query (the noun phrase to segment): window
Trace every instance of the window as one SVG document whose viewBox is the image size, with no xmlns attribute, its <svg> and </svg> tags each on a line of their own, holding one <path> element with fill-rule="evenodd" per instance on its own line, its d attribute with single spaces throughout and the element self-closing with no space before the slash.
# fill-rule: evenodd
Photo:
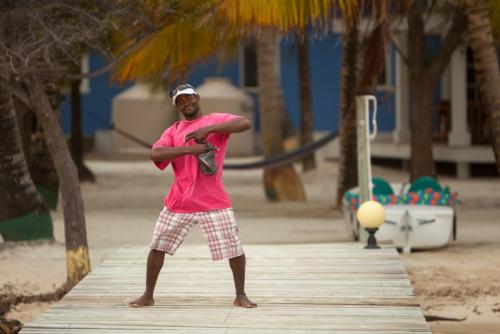
<svg viewBox="0 0 500 334">
<path fill-rule="evenodd" d="M 377 91 L 391 91 L 394 89 L 392 81 L 392 51 L 389 47 L 387 53 L 386 51 L 385 62 L 384 67 L 379 76 L 378 82 L 377 85 Z"/>
<path fill-rule="evenodd" d="M 240 50 L 240 86 L 249 90 L 253 90 L 257 89 L 258 85 L 257 66 L 257 56 L 256 41 L 252 39 L 253 40 L 248 40 L 242 43 Z"/>
</svg>

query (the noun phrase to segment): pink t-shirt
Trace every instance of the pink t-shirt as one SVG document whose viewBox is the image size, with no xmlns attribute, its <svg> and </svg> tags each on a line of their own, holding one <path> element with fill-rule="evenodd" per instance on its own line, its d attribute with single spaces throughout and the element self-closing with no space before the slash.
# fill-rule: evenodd
<svg viewBox="0 0 500 334">
<path fill-rule="evenodd" d="M 222 181 L 222 169 L 229 134 L 221 133 L 212 133 L 207 138 L 207 142 L 212 144 L 218 148 L 215 159 L 217 166 L 217 174 L 207 175 L 202 172 L 197 157 L 193 155 L 184 155 L 171 160 L 166 160 L 159 162 L 154 162 L 159 169 L 164 170 L 171 162 L 175 178 L 169 193 L 164 200 L 164 205 L 172 212 L 189 213 L 229 208 L 232 206 L 230 199 L 224 188 Z M 195 145 L 195 140 L 185 141 L 185 135 L 203 127 L 233 120 L 240 117 L 231 114 L 219 113 L 212 113 L 201 117 L 195 120 L 183 120 L 175 123 L 164 131 L 160 138 L 152 147 L 173 147 Z"/>
</svg>

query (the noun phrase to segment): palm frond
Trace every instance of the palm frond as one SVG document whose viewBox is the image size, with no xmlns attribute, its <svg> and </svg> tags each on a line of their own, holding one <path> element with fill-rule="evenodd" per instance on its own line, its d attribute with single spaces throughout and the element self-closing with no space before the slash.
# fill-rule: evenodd
<svg viewBox="0 0 500 334">
<path fill-rule="evenodd" d="M 496 35 L 497 39 L 500 35 L 500 1 L 496 0 L 488 0 L 488 4 L 490 11 L 490 19 L 493 32 Z"/>
<path fill-rule="evenodd" d="M 171 24 L 164 27 L 160 32 L 143 42 L 143 46 L 136 52 L 123 60 L 117 67 L 114 74 L 113 79 L 119 82 L 140 78 L 153 75 L 167 71 L 171 75 L 175 72 L 181 72 L 186 71 L 188 67 L 198 62 L 205 60 L 222 48 L 223 49 L 233 48 L 239 39 L 237 34 L 226 29 L 218 29 L 217 22 L 210 20 L 203 22 L 199 22 L 197 18 L 193 18 Z"/>
<path fill-rule="evenodd" d="M 271 1 L 265 0 L 222 0 L 219 7 L 221 16 L 225 18 L 229 24 L 234 24 L 244 27 L 274 28 L 285 34 L 296 29 L 301 30 L 305 28 L 309 25 L 317 25 L 326 26 L 331 23 L 337 1 L 331 0 L 275 0 Z M 357 3 L 357 1 L 337 0 L 342 7 L 350 10 L 353 6 L 347 3 Z"/>
<path fill-rule="evenodd" d="M 155 75 L 168 71 L 168 75 L 173 75 L 177 72 L 185 72 L 187 68 L 196 63 L 208 58 L 218 51 L 234 47 L 239 39 L 247 36 L 258 35 L 262 29 L 273 28 L 286 35 L 293 30 L 306 33 L 308 27 L 312 26 L 318 29 L 328 30 L 335 18 L 336 13 L 340 11 L 345 22 L 351 22 L 359 17 L 359 4 L 361 0 L 243 0 L 186 0 L 184 1 L 169 1 L 172 5 L 170 10 L 179 13 L 195 13 L 201 7 L 211 9 L 203 15 L 174 16 L 166 22 L 160 31 L 145 41 L 139 49 L 121 62 L 115 71 L 113 79 L 119 82 Z M 119 46 L 117 52 L 134 42 L 129 33 L 124 33 L 115 37 Z M 147 0 L 154 20 L 158 21 L 162 18 L 153 8 L 168 1 L 164 0 Z"/>
<path fill-rule="evenodd" d="M 390 8 L 390 0 L 371 0 L 366 4 L 371 11 L 374 23 L 374 28 L 370 30 L 365 38 L 363 52 L 363 60 L 358 89 L 361 93 L 365 93 L 367 91 L 372 91 L 377 82 L 379 75 L 383 69 L 385 64 L 386 52 L 389 41 L 389 30 L 391 17 Z"/>
</svg>

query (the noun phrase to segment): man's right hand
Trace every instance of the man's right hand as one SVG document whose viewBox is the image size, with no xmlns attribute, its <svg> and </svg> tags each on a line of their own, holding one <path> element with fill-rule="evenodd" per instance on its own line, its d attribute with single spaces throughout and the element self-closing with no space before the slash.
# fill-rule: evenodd
<svg viewBox="0 0 500 334">
<path fill-rule="evenodd" d="M 189 154 L 191 154 L 197 156 L 203 153 L 209 152 L 210 150 L 209 146 L 205 143 L 201 143 L 203 144 L 196 144 L 188 146 L 187 146 L 189 149 Z"/>
</svg>

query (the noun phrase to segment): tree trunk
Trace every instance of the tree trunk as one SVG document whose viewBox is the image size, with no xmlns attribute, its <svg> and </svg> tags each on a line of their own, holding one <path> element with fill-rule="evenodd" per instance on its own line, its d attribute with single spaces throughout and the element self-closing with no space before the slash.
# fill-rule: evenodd
<svg viewBox="0 0 500 334">
<path fill-rule="evenodd" d="M 429 176 L 436 177 L 436 172 L 433 156 L 432 129 L 432 106 L 434 91 L 436 83 L 430 80 L 426 75 L 427 71 L 426 66 L 426 38 L 424 24 L 420 5 L 417 0 L 411 6 L 408 13 L 408 53 L 409 69 L 411 100 L 410 104 L 411 116 L 410 128 L 411 132 L 411 138 L 410 175 L 410 180 L 413 181 L 422 176 Z"/>
<path fill-rule="evenodd" d="M 310 80 L 309 65 L 308 43 L 307 32 L 304 32 L 304 35 L 299 39 L 298 50 L 298 68 L 300 92 L 300 141 L 301 147 L 312 142 L 313 142 L 313 120 L 312 97 Z M 312 153 L 302 159 L 303 171 L 308 171 L 316 168 L 315 154 Z"/>
<path fill-rule="evenodd" d="M 411 108 L 411 124 L 410 129 L 412 134 L 411 139 L 410 176 L 411 182 L 422 176 L 429 176 L 436 177 L 436 170 L 433 156 L 432 123 L 433 100 L 435 84 L 417 78 L 415 79 L 410 79 L 410 89 L 412 96 L 410 104 Z"/>
<path fill-rule="evenodd" d="M 82 125 L 81 102 L 80 86 L 81 80 L 73 80 L 71 83 L 71 104 L 72 108 L 71 135 L 70 141 L 71 145 L 71 154 L 77 168 L 79 179 L 81 181 L 86 181 L 95 182 L 95 176 L 83 162 L 83 144 Z"/>
<path fill-rule="evenodd" d="M 453 52 L 461 40 L 466 27 L 466 21 L 462 11 L 458 7 L 454 10 L 452 23 L 442 40 L 438 53 L 430 59 L 426 54 L 426 36 L 422 14 L 424 2 L 413 1 L 408 11 L 408 64 L 410 76 L 411 108 L 411 146 L 410 169 L 410 182 L 422 176 L 437 176 L 433 156 L 432 129 L 433 99 L 437 83 L 450 59 Z"/>
<path fill-rule="evenodd" d="M 15 96 L 12 96 L 13 105 L 18 123 L 21 138 L 22 148 L 27 165 L 30 166 L 32 154 L 31 147 L 32 138 L 33 126 L 35 122 L 35 118 L 33 113 L 30 108 L 17 99 Z"/>
<path fill-rule="evenodd" d="M 51 134 L 45 136 L 48 148 L 53 159 L 57 172 L 59 178 L 62 197 L 62 203 L 65 226 L 65 236 L 67 267 L 67 282 L 70 287 L 79 282 L 90 270 L 90 260 L 88 250 L 86 232 L 84 211 L 77 171 L 68 148 L 61 128 L 52 109 L 43 84 L 38 78 L 32 77 L 30 81 L 25 84 L 29 87 L 29 92 L 32 105 L 45 134 Z"/>
<path fill-rule="evenodd" d="M 357 161 L 356 111 L 355 101 L 356 96 L 357 78 L 357 63 L 359 44 L 359 33 L 357 24 L 345 29 L 344 37 L 344 41 L 342 67 L 341 74 L 342 86 L 340 106 L 340 122 L 339 126 L 340 156 L 337 185 L 337 199 L 336 203 L 337 207 L 341 206 L 344 194 L 349 189 L 358 184 Z"/>
<path fill-rule="evenodd" d="M 284 112 L 284 105 L 283 94 L 279 77 L 279 70 L 277 63 L 279 35 L 271 30 L 264 30 L 257 42 L 258 61 L 257 59 L 259 90 L 259 96 L 262 144 L 264 156 L 269 157 L 277 154 L 284 153 L 283 142 L 284 137 L 282 128 Z M 264 186 L 267 198 L 271 200 L 290 200 L 305 201 L 305 192 L 301 181 L 292 164 L 271 169 L 264 170 Z"/>
<path fill-rule="evenodd" d="M 0 90 L 0 222 L 3 221 L 20 217 L 32 213 L 48 213 L 48 210 L 34 184 L 29 172 L 27 164 L 22 150 L 21 139 L 12 99 L 10 93 L 4 90 Z M 5 67 L 0 64 L 0 80 L 5 80 L 7 75 Z"/>
<path fill-rule="evenodd" d="M 46 135 L 40 125 L 40 121 L 36 120 L 36 129 L 32 135 L 31 146 L 31 157 L 29 166 L 32 177 L 39 190 L 46 192 L 46 203 L 49 207 L 49 209 L 55 210 L 57 207 L 57 198 L 59 191 L 59 181 L 56 169 L 53 160 L 46 143 Z M 57 110 L 61 100 L 61 97 L 59 89 L 55 84 L 50 84 L 45 86 L 51 105 L 53 110 Z M 34 114 L 33 110 L 30 112 Z"/>
<path fill-rule="evenodd" d="M 489 10 L 486 1 L 482 0 L 465 0 L 464 5 L 468 20 L 469 42 L 473 50 L 474 65 L 483 103 L 491 128 L 491 139 L 496 162 L 497 170 L 500 174 L 500 75 L 498 62 L 493 39 L 491 24 L 489 17 Z"/>
</svg>

